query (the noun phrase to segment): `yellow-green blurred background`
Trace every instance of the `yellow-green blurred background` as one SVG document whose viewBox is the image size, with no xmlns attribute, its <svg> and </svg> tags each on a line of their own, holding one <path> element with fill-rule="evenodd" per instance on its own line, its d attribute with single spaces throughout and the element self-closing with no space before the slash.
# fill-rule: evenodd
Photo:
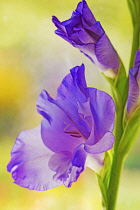
<svg viewBox="0 0 140 210">
<path fill-rule="evenodd" d="M 14 184 L 10 174 L 6 170 L 6 166 L 10 158 L 10 151 L 17 135 L 22 130 L 30 129 L 36 126 L 40 123 L 41 118 L 36 111 L 36 100 L 42 89 L 46 89 L 52 96 L 55 96 L 57 87 L 60 83 L 63 77 L 68 73 L 70 68 L 83 63 L 86 65 L 86 69 L 87 82 L 89 86 L 93 86 L 102 90 L 109 92 L 109 86 L 95 67 L 87 58 L 63 40 L 54 34 L 54 27 L 51 21 L 51 16 L 55 15 L 62 20 L 68 19 L 79 1 L 74 0 L 0 0 L 0 209 L 5 210 L 101 210 L 100 199 L 100 194 L 94 172 L 88 169 L 81 175 L 79 179 L 71 188 L 67 189 L 64 186 L 44 192 L 34 192 L 20 187 Z M 126 0 L 88 0 L 89 5 L 96 17 L 102 24 L 108 35 L 122 59 L 127 69 L 128 67 L 132 35 L 132 27 Z M 117 210 L 136 210 L 140 209 L 140 139 L 139 139 L 125 163 L 125 168 L 123 172 L 121 183 Z"/>
</svg>

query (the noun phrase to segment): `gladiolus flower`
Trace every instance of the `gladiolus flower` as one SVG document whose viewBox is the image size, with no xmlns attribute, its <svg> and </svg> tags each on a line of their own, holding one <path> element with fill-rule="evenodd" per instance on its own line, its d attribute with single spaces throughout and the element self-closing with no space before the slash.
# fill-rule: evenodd
<svg viewBox="0 0 140 210">
<path fill-rule="evenodd" d="M 51 98 L 49 94 L 44 89 L 37 100 L 37 110 L 43 117 L 41 125 L 31 130 L 22 131 L 17 138 L 11 153 L 11 160 L 8 166 L 8 171 L 12 173 L 13 178 L 16 184 L 31 190 L 45 190 L 56 187 L 62 184 L 69 188 L 77 179 L 82 171 L 88 166 L 97 172 L 101 169 L 104 163 L 104 152 L 112 148 L 114 141 L 114 137 L 112 133 L 114 122 L 114 117 L 115 107 L 112 98 L 105 92 L 92 88 L 87 88 L 84 73 L 84 64 L 71 69 L 69 74 L 64 78 L 58 89 L 58 93 L 56 99 Z"/>
</svg>

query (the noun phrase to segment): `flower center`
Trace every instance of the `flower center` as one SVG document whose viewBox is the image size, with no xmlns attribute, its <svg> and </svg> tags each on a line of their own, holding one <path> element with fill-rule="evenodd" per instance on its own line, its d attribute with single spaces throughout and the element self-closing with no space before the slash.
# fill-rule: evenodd
<svg viewBox="0 0 140 210">
<path fill-rule="evenodd" d="M 81 138 L 82 136 L 79 131 L 75 129 L 76 128 L 70 125 L 67 125 L 64 129 L 64 133 L 68 133 L 70 136 L 74 137 Z M 67 124 L 66 122 L 65 124 Z"/>
</svg>

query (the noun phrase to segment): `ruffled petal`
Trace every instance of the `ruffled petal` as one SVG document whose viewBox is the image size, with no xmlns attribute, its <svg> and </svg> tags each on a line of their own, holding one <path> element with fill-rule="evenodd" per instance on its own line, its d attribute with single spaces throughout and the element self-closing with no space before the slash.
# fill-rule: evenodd
<svg viewBox="0 0 140 210">
<path fill-rule="evenodd" d="M 64 183 L 66 187 L 71 187 L 72 183 L 77 181 L 77 180 L 81 173 L 85 168 L 85 165 L 87 154 L 84 149 L 84 144 L 81 144 L 80 146 L 76 148 L 74 153 L 73 158 L 71 162 L 72 165 L 70 171 L 69 175 L 67 179 Z"/>
<path fill-rule="evenodd" d="M 71 123 L 70 122 L 70 121 L 65 113 L 54 103 L 54 99 L 51 98 L 48 93 L 44 90 L 43 90 L 39 96 L 37 102 L 37 110 L 49 123 L 51 127 L 58 130 L 59 131 L 64 131 L 65 125 L 66 127 L 65 122 Z"/>
<path fill-rule="evenodd" d="M 85 102 L 86 101 L 85 90 L 86 86 L 87 88 L 85 77 L 84 71 L 85 73 L 85 68 L 83 64 L 81 66 L 77 66 L 70 70 L 70 74 L 67 75 L 63 80 L 57 91 L 57 99 L 65 99 L 69 101 L 74 104 L 78 103 L 77 102 L 77 101 L 81 102 Z"/>
<path fill-rule="evenodd" d="M 94 88 L 87 88 L 87 94 L 89 95 L 90 101 L 90 105 L 93 118 L 93 121 L 94 127 L 92 131 L 92 135 L 90 135 L 89 139 L 85 142 L 88 142 L 86 143 L 92 145 L 99 141 L 108 131 L 112 132 L 114 126 L 115 110 L 115 106 L 111 96 L 104 92 L 96 89 Z"/>
<path fill-rule="evenodd" d="M 93 170 L 97 173 L 101 172 L 100 171 L 104 165 L 104 153 L 101 153 L 97 154 L 88 154 L 86 161 L 86 166 Z"/>
<path fill-rule="evenodd" d="M 27 188 L 31 190 L 43 191 L 49 189 L 56 187 L 62 184 L 61 181 L 57 182 L 53 180 L 53 177 L 55 173 L 49 169 L 48 164 L 49 161 L 51 157 L 54 153 L 53 153 L 43 144 L 40 133 L 40 126 L 35 128 L 34 129 L 21 132 L 16 141 L 12 150 L 11 154 L 12 158 L 7 167 L 8 171 L 12 173 L 13 178 L 15 181 L 14 183 L 19 185 L 19 186 Z"/>
<path fill-rule="evenodd" d="M 98 142 L 92 145 L 87 144 L 87 142 L 85 143 L 85 147 L 84 147 L 86 152 L 90 153 L 91 154 L 97 154 L 102 153 L 109 150 L 113 147 L 114 141 L 114 136 L 111 132 L 107 132 Z"/>
<path fill-rule="evenodd" d="M 53 179 L 57 181 L 58 180 L 63 182 L 64 183 L 67 179 L 69 176 L 69 174 L 71 170 L 71 165 L 72 153 L 68 151 L 62 151 L 64 152 L 57 153 L 52 156 L 49 162 L 49 167 L 53 172 L 54 170 L 55 174 L 53 178 Z"/>
<path fill-rule="evenodd" d="M 76 181 L 78 178 L 80 174 L 85 168 L 85 163 L 87 154 L 86 153 L 84 149 L 84 145 L 82 144 L 76 148 L 74 154 L 73 154 L 68 151 L 62 151 L 64 152 L 54 154 L 51 158 L 49 162 L 49 166 L 52 171 L 56 172 L 53 178 L 55 179 L 53 180 L 59 180 L 63 182 L 66 187 L 71 187 L 72 183 Z"/>
</svg>

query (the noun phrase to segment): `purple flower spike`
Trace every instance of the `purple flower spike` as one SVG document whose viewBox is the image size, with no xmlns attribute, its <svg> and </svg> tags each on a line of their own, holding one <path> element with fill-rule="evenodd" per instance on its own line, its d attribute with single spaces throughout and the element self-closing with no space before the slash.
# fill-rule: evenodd
<svg viewBox="0 0 140 210">
<path fill-rule="evenodd" d="M 70 19 L 65 21 L 61 22 L 54 16 L 52 18 L 53 23 L 54 23 L 57 28 L 58 29 L 54 32 L 58 35 L 80 50 L 83 53 L 97 66 L 100 71 L 104 72 L 107 76 L 114 77 L 117 73 L 117 69 L 119 68 L 120 62 L 119 58 L 117 54 L 101 25 L 100 22 L 96 21 L 96 20 L 89 8 L 86 2 L 87 1 L 82 0 L 78 5 L 76 9 L 73 13 Z"/>
<path fill-rule="evenodd" d="M 135 61 L 134 64 L 134 68 L 130 69 L 129 72 L 129 90 L 128 95 L 127 108 L 127 112 L 129 113 L 133 111 L 134 111 L 135 108 L 139 105 L 140 105 L 140 49 L 138 49 L 136 53 Z"/>
<path fill-rule="evenodd" d="M 8 171 L 11 172 L 16 184 L 20 186 L 25 187 L 31 190 L 45 190 L 56 187 L 62 184 L 69 188 L 78 178 L 80 174 L 87 166 L 98 172 L 102 167 L 104 163 L 104 152 L 112 148 L 114 141 L 114 137 L 112 133 L 114 121 L 115 106 L 111 97 L 106 93 L 94 88 L 88 88 L 86 84 L 84 72 L 84 64 L 71 69 L 69 74 L 64 79 L 59 87 L 56 99 L 51 98 L 49 94 L 44 89 L 37 100 L 37 110 L 43 117 L 43 119 L 40 126 L 31 130 L 21 132 L 15 143 L 11 153 L 11 160 L 8 166 Z"/>
</svg>

